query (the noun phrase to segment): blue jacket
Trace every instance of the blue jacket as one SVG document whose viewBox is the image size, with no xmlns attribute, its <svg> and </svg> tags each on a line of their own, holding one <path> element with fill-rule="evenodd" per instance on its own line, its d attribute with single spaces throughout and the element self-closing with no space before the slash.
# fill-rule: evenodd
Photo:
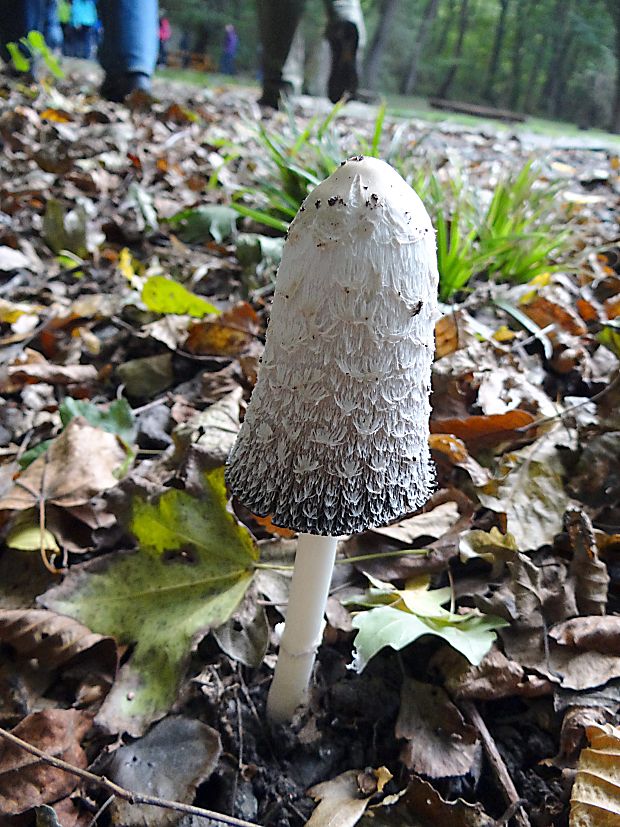
<svg viewBox="0 0 620 827">
<path fill-rule="evenodd" d="M 86 26 L 90 27 L 95 26 L 97 19 L 97 10 L 94 0 L 73 0 L 72 4 L 71 19 L 71 25 L 75 27 Z"/>
</svg>

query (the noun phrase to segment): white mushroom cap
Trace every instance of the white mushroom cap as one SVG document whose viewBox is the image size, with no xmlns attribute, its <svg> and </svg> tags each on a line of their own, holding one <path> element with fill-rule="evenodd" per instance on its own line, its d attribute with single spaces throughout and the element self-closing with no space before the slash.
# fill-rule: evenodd
<svg viewBox="0 0 620 827">
<path fill-rule="evenodd" d="M 428 449 L 430 377 L 434 346 L 438 278 L 434 234 L 428 214 L 418 196 L 392 167 L 378 159 L 358 157 L 347 160 L 308 196 L 291 225 L 280 266 L 259 377 L 226 471 L 230 489 L 248 509 L 261 516 L 271 515 L 273 523 L 303 533 L 339 536 L 388 523 L 425 503 L 432 488 L 434 475 Z"/>
</svg>

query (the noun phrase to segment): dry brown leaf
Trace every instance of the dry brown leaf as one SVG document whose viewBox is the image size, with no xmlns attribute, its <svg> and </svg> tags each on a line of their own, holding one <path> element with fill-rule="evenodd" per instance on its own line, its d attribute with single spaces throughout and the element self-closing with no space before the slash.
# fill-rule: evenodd
<svg viewBox="0 0 620 827">
<path fill-rule="evenodd" d="M 114 639 L 93 633 L 85 626 L 71 618 L 46 610 L 30 609 L 0 611 L 0 641 L 11 645 L 21 656 L 38 660 L 40 664 L 46 668 L 54 668 L 90 651 L 109 673 L 113 673 L 116 666 L 116 645 Z"/>
<path fill-rule="evenodd" d="M 576 775 L 572 790 L 569 823 L 569 827 L 618 827 L 620 823 L 620 729 L 609 724 L 602 726 L 593 724 L 587 727 L 586 732 L 590 745 L 581 752 Z"/>
<path fill-rule="evenodd" d="M 192 325 L 184 347 L 188 352 L 199 355 L 230 356 L 237 356 L 251 348 L 257 341 L 256 337 L 260 329 L 259 319 L 256 313 L 248 303 L 241 302 L 214 320 L 200 322 Z"/>
<path fill-rule="evenodd" d="M 393 776 L 384 766 L 374 770 L 350 770 L 329 781 L 314 786 L 307 792 L 310 796 L 320 802 L 307 823 L 307 827 L 351 827 L 357 823 L 364 813 L 373 795 L 381 791 L 385 785 Z"/>
<path fill-rule="evenodd" d="M 5 815 L 17 815 L 39 805 L 55 801 L 69 795 L 78 783 L 78 779 L 72 775 L 53 767 L 15 745 L 3 741 L 0 750 L 0 812 Z M 50 709 L 28 715 L 10 732 L 49 754 L 81 768 L 86 768 L 87 759 L 79 741 L 91 726 L 91 718 L 84 712 L 72 709 Z"/>
<path fill-rule="evenodd" d="M 118 480 L 115 474 L 126 460 L 126 453 L 116 435 L 91 426 L 81 417 L 75 417 L 55 440 L 45 454 L 34 461 L 17 479 L 13 487 L 0 501 L 0 510 L 22 510 L 36 506 L 41 498 L 46 502 L 64 507 L 70 507 L 82 505 L 95 495 L 116 485 Z"/>
<path fill-rule="evenodd" d="M 522 309 L 541 329 L 553 325 L 577 336 L 587 333 L 587 327 L 579 316 L 571 309 L 538 295 L 535 299 Z"/>
<path fill-rule="evenodd" d="M 575 595 L 579 612 L 584 615 L 603 615 L 606 609 L 608 588 L 610 579 L 605 563 L 599 559 L 597 546 L 591 519 L 582 511 L 572 510 L 566 513 L 565 523 L 573 555 L 570 567 L 570 573 L 574 580 L 575 586 Z"/>
<path fill-rule="evenodd" d="M 401 750 L 401 759 L 407 768 L 421 774 L 434 778 L 464 775 L 472 768 L 478 745 L 478 740 L 475 728 L 465 723 L 463 718 L 444 690 L 439 687 L 406 678 L 403 684 L 399 714 L 395 727 L 396 739 L 405 739 L 406 743 Z"/>
<path fill-rule="evenodd" d="M 516 662 L 508 659 L 498 648 L 493 647 L 478 666 L 473 666 L 461 655 L 450 647 L 442 647 L 433 658 L 433 665 L 439 669 L 444 678 L 445 687 L 455 699 L 493 700 L 505 697 L 520 696 L 532 697 L 552 693 L 553 686 L 549 681 L 534 676 L 527 676 L 523 668 Z"/>
<path fill-rule="evenodd" d="M 556 625 L 549 632 L 550 636 L 558 643 L 565 646 L 572 646 L 580 649 L 599 652 L 606 654 L 620 656 L 620 616 L 589 616 L 587 617 L 577 617 Z"/>
<path fill-rule="evenodd" d="M 478 463 L 469 453 L 463 441 L 450 434 L 435 433 L 430 435 L 429 440 L 430 449 L 441 455 L 443 459 L 451 464 L 461 468 L 467 472 L 471 478 L 474 485 L 484 485 L 490 480 L 490 475 L 489 471 Z"/>
<path fill-rule="evenodd" d="M 435 358 L 439 359 L 456 351 L 459 347 L 458 315 L 455 313 L 440 318 L 435 325 Z"/>
<path fill-rule="evenodd" d="M 87 384 L 95 382 L 98 374 L 96 368 L 91 365 L 71 365 L 65 366 L 48 363 L 9 366 L 7 370 L 7 378 L 0 388 L 3 393 L 14 393 L 25 385 L 39 383 L 58 385 Z"/>
<path fill-rule="evenodd" d="M 405 543 L 410 543 L 421 537 L 439 538 L 449 531 L 460 518 L 457 502 L 449 501 L 440 504 L 431 510 L 385 527 L 372 528 L 371 532 Z"/>
<path fill-rule="evenodd" d="M 503 414 L 496 414 L 485 416 L 477 415 L 461 418 L 431 420 L 431 434 L 450 434 L 461 439 L 466 443 L 485 444 L 491 444 L 522 437 L 518 430 L 534 422 L 534 416 L 526 411 L 515 409 Z"/>
</svg>

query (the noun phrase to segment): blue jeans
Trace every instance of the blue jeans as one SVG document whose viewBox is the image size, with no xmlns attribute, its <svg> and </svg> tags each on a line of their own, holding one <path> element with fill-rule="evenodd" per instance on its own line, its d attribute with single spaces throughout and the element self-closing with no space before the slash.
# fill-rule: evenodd
<svg viewBox="0 0 620 827">
<path fill-rule="evenodd" d="M 98 53 L 99 61 L 108 76 L 115 76 L 127 73 L 139 73 L 151 76 L 157 61 L 159 46 L 159 33 L 158 4 L 157 0 L 100 0 L 98 5 L 99 15 L 103 25 L 103 37 Z"/>
</svg>

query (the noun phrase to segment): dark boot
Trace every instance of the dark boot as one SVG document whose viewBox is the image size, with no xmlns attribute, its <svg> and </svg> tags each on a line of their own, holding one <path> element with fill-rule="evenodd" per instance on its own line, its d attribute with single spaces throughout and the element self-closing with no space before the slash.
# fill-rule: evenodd
<svg viewBox="0 0 620 827">
<path fill-rule="evenodd" d="M 334 103 L 340 100 L 345 94 L 349 97 L 355 97 L 358 88 L 357 57 L 357 52 L 359 41 L 359 35 L 357 27 L 352 21 L 338 20 L 330 23 L 326 31 L 326 36 L 331 48 L 332 62 L 328 85 L 328 97 Z"/>
<path fill-rule="evenodd" d="M 132 72 L 118 75 L 113 75 L 107 74 L 100 89 L 101 96 L 112 102 L 123 102 L 127 96 L 136 90 L 141 90 L 148 94 L 151 92 L 151 79 L 149 75 L 141 73 Z"/>
</svg>

